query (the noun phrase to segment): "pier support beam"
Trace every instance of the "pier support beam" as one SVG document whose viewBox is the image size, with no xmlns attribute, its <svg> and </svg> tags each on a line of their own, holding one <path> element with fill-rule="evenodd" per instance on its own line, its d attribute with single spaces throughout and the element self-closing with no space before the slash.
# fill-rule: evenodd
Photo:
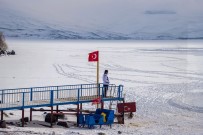
<svg viewBox="0 0 203 135">
<path fill-rule="evenodd" d="M 82 103 L 80 103 L 80 115 L 82 112 Z"/>
<path fill-rule="evenodd" d="M 125 107 L 124 103 L 125 105 L 125 100 L 123 98 L 123 112 L 122 116 L 123 114 L 122 119 L 122 124 L 124 124 L 124 105 Z"/>
<path fill-rule="evenodd" d="M 3 120 L 3 109 L 1 112 L 1 120 Z"/>
<path fill-rule="evenodd" d="M 30 108 L 30 121 L 32 121 L 32 108 Z"/>
<path fill-rule="evenodd" d="M 51 124 L 50 126 L 52 129 L 53 125 L 53 106 L 51 106 L 51 120 L 50 124 Z"/>
<path fill-rule="evenodd" d="M 80 104 L 78 102 L 77 107 L 77 127 L 79 127 L 79 112 L 80 108 L 79 110 L 80 106 L 79 108 Z"/>
<path fill-rule="evenodd" d="M 59 106 L 57 104 L 56 109 L 56 113 L 60 112 L 59 111 Z"/>
<path fill-rule="evenodd" d="M 104 101 L 102 101 L 101 104 L 101 109 L 104 109 Z"/>
<path fill-rule="evenodd" d="M 24 127 L 24 109 L 22 109 L 22 120 L 21 118 L 22 122 L 21 120 L 22 124 L 22 127 Z"/>
</svg>

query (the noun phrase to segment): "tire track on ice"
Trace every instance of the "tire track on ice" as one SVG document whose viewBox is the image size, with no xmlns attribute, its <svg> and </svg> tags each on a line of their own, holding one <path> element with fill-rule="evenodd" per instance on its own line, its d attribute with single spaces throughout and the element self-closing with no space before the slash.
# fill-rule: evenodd
<svg viewBox="0 0 203 135">
<path fill-rule="evenodd" d="M 60 64 L 55 65 L 57 64 L 53 64 L 53 66 L 58 74 L 62 75 L 66 77 L 72 78 L 83 81 L 90 83 L 93 83 L 94 81 L 90 79 L 84 77 L 80 77 L 83 75 L 79 75 L 74 73 L 69 73 L 65 72 L 65 71 L 62 66 L 58 65 Z"/>
<path fill-rule="evenodd" d="M 142 70 L 136 69 L 125 67 L 121 65 L 116 64 L 108 65 L 110 64 L 105 64 L 102 66 L 106 66 L 110 69 L 114 71 L 126 71 L 130 72 L 128 71 L 139 73 L 154 75 L 156 76 L 157 75 L 172 77 L 178 78 L 182 79 L 181 78 L 185 79 L 194 80 L 203 80 L 203 78 L 199 77 L 197 77 L 187 76 L 187 74 L 183 72 L 177 72 L 161 71 L 152 71 Z M 191 73 L 187 73 L 190 75 L 198 75 L 200 74 Z M 202 75 L 201 73 L 200 75 Z"/>
</svg>

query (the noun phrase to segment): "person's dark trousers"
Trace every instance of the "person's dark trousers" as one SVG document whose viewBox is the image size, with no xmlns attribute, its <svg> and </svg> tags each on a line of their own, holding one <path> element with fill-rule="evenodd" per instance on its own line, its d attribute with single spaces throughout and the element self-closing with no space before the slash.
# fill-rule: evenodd
<svg viewBox="0 0 203 135">
<path fill-rule="evenodd" d="M 108 85 L 103 85 L 104 89 L 104 97 L 107 97 Z"/>
</svg>

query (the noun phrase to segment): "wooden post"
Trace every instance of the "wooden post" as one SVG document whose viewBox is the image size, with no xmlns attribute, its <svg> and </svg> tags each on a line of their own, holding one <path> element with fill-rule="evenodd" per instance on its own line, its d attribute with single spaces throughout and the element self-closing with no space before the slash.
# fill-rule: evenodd
<svg viewBox="0 0 203 135">
<path fill-rule="evenodd" d="M 52 129 L 53 126 L 53 122 L 52 124 L 53 120 L 53 106 L 51 106 L 51 123 L 50 121 L 51 125 L 50 125 Z"/>
<path fill-rule="evenodd" d="M 1 110 L 1 120 L 3 120 L 3 110 Z"/>
<path fill-rule="evenodd" d="M 56 112 L 58 113 L 59 112 L 58 108 L 59 108 L 58 104 L 56 107 Z"/>
<path fill-rule="evenodd" d="M 97 87 L 99 83 L 99 61 L 97 61 Z M 99 93 L 99 92 L 98 91 L 98 93 Z"/>
<path fill-rule="evenodd" d="M 33 88 L 31 88 L 30 91 L 30 101 L 32 101 L 33 95 Z M 30 121 L 32 121 L 32 108 L 30 108 Z"/>
<path fill-rule="evenodd" d="M 32 108 L 30 108 L 30 121 L 32 121 Z"/>
<path fill-rule="evenodd" d="M 79 127 L 79 102 L 77 105 L 77 127 Z"/>
<path fill-rule="evenodd" d="M 97 96 L 99 96 L 99 93 L 101 93 L 99 92 L 100 88 L 99 88 L 99 58 L 97 62 Z M 99 107 L 97 103 L 97 108 Z M 99 55 L 99 54 L 98 54 Z M 98 57 L 99 57 L 99 56 Z"/>
<path fill-rule="evenodd" d="M 121 124 L 124 124 L 124 111 L 125 113 L 124 108 L 125 104 L 125 100 L 123 98 L 123 112 L 122 121 L 123 123 Z"/>
<path fill-rule="evenodd" d="M 104 101 L 102 101 L 101 104 L 101 109 L 104 109 Z"/>
<path fill-rule="evenodd" d="M 80 115 L 82 112 L 82 103 L 80 103 Z"/>
<path fill-rule="evenodd" d="M 22 109 L 22 127 L 24 127 L 24 109 Z"/>
</svg>

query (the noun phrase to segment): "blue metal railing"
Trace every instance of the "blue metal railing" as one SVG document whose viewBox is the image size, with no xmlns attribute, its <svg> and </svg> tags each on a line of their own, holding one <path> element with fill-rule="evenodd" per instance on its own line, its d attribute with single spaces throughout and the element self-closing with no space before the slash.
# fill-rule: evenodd
<svg viewBox="0 0 203 135">
<path fill-rule="evenodd" d="M 6 89 L 0 90 L 0 110 L 4 110 L 19 109 L 36 107 L 49 106 L 68 104 L 76 104 L 86 102 L 90 102 L 94 99 L 100 97 L 105 101 L 106 100 L 121 100 L 122 96 L 123 86 L 121 85 L 117 86 L 110 83 L 108 93 L 109 97 L 108 98 L 104 98 L 103 93 L 103 85 L 101 84 L 80 84 L 78 85 L 66 85 L 58 86 L 36 87 L 27 88 L 11 89 Z"/>
</svg>

